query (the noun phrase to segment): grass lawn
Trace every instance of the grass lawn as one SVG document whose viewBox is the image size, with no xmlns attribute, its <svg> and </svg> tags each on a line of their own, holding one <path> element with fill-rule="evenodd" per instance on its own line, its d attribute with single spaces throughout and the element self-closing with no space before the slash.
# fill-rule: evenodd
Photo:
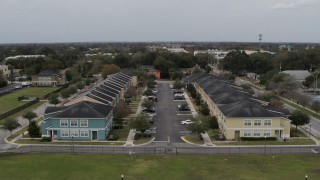
<svg viewBox="0 0 320 180">
<path fill-rule="evenodd" d="M 29 111 L 31 111 L 36 108 L 40 106 L 46 102 L 43 101 L 41 101 L 37 103 L 31 106 L 30 106 L 27 108 L 21 111 L 19 111 L 19 112 L 12 115 L 6 118 L 11 118 L 15 119 L 20 116 Z M 1 120 L 0 121 L 0 126 L 4 121 L 4 119 L 3 119 Z"/>
<path fill-rule="evenodd" d="M 313 145 L 316 143 L 312 140 L 308 139 L 292 139 L 288 141 L 251 141 L 233 142 L 227 142 L 219 141 L 213 142 L 214 144 L 219 145 Z"/>
<path fill-rule="evenodd" d="M 204 142 L 202 139 L 201 141 L 198 135 L 185 135 L 187 136 L 183 136 L 185 140 L 186 140 L 192 143 L 202 145 L 204 144 Z"/>
<path fill-rule="evenodd" d="M 20 139 L 15 143 L 22 144 L 51 144 L 55 145 L 59 144 L 70 145 L 123 145 L 126 143 L 122 142 L 98 142 L 100 141 L 92 142 L 78 142 L 80 141 L 74 142 L 64 142 L 66 141 L 61 142 L 57 141 L 53 142 L 42 142 L 38 139 Z"/>
<path fill-rule="evenodd" d="M 1 103 L 0 109 L 0 113 L 3 113 L 15 108 L 19 106 L 28 103 L 25 101 L 18 101 L 18 97 L 21 96 L 42 96 L 47 94 L 57 89 L 58 88 L 48 87 L 27 87 L 29 88 L 24 88 L 16 91 L 16 92 L 11 93 L 0 97 L 0 105 Z"/>
<path fill-rule="evenodd" d="M 174 156 L 162 155 L 137 155 L 137 157 L 129 157 L 128 155 L 86 154 L 0 154 L 0 162 L 1 179 L 36 179 L 74 179 L 78 180 L 87 179 L 119 179 L 123 173 L 125 180 L 138 179 L 175 179 L 179 180 L 208 179 L 267 179 L 277 180 L 290 179 L 304 179 L 306 173 L 310 180 L 320 178 L 320 169 L 319 164 L 320 160 L 320 156 L 313 155 L 276 155 L 275 157 L 263 155 L 234 155 L 230 156 L 212 155 L 178 155 Z"/>
<path fill-rule="evenodd" d="M 121 129 L 113 129 L 111 132 L 111 134 L 117 135 L 120 137 L 116 140 L 119 141 L 126 141 L 130 130 L 131 129 L 127 126 L 123 126 L 123 128 Z"/>
<path fill-rule="evenodd" d="M 151 141 L 153 137 L 143 137 L 145 138 L 140 138 L 136 140 L 134 140 L 134 144 L 137 145 L 146 143 Z"/>
</svg>

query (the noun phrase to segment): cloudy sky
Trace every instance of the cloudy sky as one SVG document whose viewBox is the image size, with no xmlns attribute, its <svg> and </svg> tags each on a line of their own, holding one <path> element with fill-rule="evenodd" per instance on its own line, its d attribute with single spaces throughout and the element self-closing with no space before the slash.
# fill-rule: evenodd
<svg viewBox="0 0 320 180">
<path fill-rule="evenodd" d="M 263 41 L 274 42 L 320 42 L 320 0 L 0 0 L 0 43 L 61 42 L 84 42 L 137 41 L 241 41 L 250 42 L 257 41 L 259 32 L 263 34 Z"/>
</svg>

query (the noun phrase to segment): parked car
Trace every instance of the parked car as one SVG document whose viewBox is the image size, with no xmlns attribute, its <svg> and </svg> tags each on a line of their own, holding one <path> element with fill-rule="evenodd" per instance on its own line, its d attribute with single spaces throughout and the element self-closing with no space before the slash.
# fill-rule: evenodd
<svg viewBox="0 0 320 180">
<path fill-rule="evenodd" d="M 175 94 L 174 97 L 175 100 L 184 100 L 185 98 L 184 94 Z"/>
<path fill-rule="evenodd" d="M 180 122 L 182 123 L 180 124 L 184 125 L 185 124 L 186 125 L 194 123 L 193 121 L 189 120 L 185 120 Z"/>
<path fill-rule="evenodd" d="M 176 90 L 172 92 L 175 94 L 181 94 L 185 93 L 181 90 Z"/>
<path fill-rule="evenodd" d="M 152 91 L 153 94 L 157 94 L 158 90 L 154 89 Z"/>
<path fill-rule="evenodd" d="M 157 116 L 153 115 L 149 117 L 149 123 L 153 124 L 156 119 L 155 117 Z"/>
<path fill-rule="evenodd" d="M 147 96 L 147 99 L 154 102 L 157 102 L 157 97 L 155 96 Z"/>
<path fill-rule="evenodd" d="M 22 86 L 21 85 L 17 85 L 16 84 L 15 89 L 22 89 Z"/>
<path fill-rule="evenodd" d="M 151 108 L 147 109 L 149 108 L 143 108 L 142 111 L 144 112 L 151 113 L 155 113 L 155 108 L 153 107 Z"/>
<path fill-rule="evenodd" d="M 181 111 L 191 111 L 190 107 L 186 104 L 181 104 L 183 105 L 178 105 L 178 110 Z"/>
</svg>

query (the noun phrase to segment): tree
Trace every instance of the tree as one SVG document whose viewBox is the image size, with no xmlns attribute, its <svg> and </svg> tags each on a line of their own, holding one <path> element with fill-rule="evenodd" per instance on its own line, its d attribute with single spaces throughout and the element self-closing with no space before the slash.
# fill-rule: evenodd
<svg viewBox="0 0 320 180">
<path fill-rule="evenodd" d="M 206 66 L 205 67 L 205 71 L 206 73 L 210 73 L 212 70 L 212 68 L 208 65 Z"/>
<path fill-rule="evenodd" d="M 29 123 L 33 121 L 34 118 L 38 117 L 37 114 L 31 111 L 26 112 L 24 115 L 23 113 L 23 118 L 28 119 Z"/>
<path fill-rule="evenodd" d="M 113 112 L 114 116 L 114 120 L 115 124 L 121 127 L 122 127 L 123 119 L 125 117 L 132 113 L 132 111 L 130 107 L 123 101 L 121 101 L 114 107 Z"/>
<path fill-rule="evenodd" d="M 6 130 L 10 131 L 11 135 L 12 133 L 12 131 L 17 128 L 22 126 L 21 125 L 16 119 L 7 118 L 9 119 L 6 119 L 2 125 L 2 128 Z"/>
<path fill-rule="evenodd" d="M 0 72 L 0 88 L 3 87 L 5 87 L 7 85 L 7 81 L 3 74 Z"/>
<path fill-rule="evenodd" d="M 206 102 L 204 102 L 201 107 L 200 109 L 200 113 L 205 116 L 206 116 L 210 115 L 210 111 Z"/>
<path fill-rule="evenodd" d="M 188 125 L 187 128 L 189 130 L 194 133 L 198 134 L 198 135 L 201 140 L 201 133 L 205 133 L 206 129 L 207 131 L 209 127 L 208 123 L 208 119 L 209 121 L 208 117 L 203 116 L 199 115 L 195 118 L 192 119 L 193 123 Z"/>
<path fill-rule="evenodd" d="M 142 136 L 143 139 L 143 135 L 145 131 L 151 127 L 151 125 L 148 121 L 148 115 L 146 114 L 141 114 L 137 115 L 138 116 L 132 118 L 129 122 L 129 126 L 134 129 L 136 129 L 136 130 L 141 132 Z"/>
<path fill-rule="evenodd" d="M 154 106 L 154 102 L 153 101 L 145 100 L 144 101 L 142 104 L 142 106 L 146 108 L 147 110 L 151 110 Z"/>
<path fill-rule="evenodd" d="M 303 85 L 307 87 L 308 88 L 313 87 L 314 81 L 314 77 L 315 76 L 311 75 L 307 77 L 306 76 L 305 82 L 304 80 Z"/>
<path fill-rule="evenodd" d="M 173 85 L 175 89 L 180 89 L 184 87 L 184 85 L 180 80 L 176 80 Z"/>
<path fill-rule="evenodd" d="M 276 99 L 271 99 L 269 103 L 268 102 L 268 107 L 273 108 L 282 108 L 283 106 L 283 102 L 280 101 Z"/>
<path fill-rule="evenodd" d="M 223 69 L 231 71 L 233 74 L 238 75 L 242 74 L 245 71 L 249 69 L 250 64 L 250 60 L 248 55 L 243 51 L 242 51 L 236 50 L 238 51 L 232 51 L 229 53 L 227 55 L 221 63 L 221 65 Z"/>
<path fill-rule="evenodd" d="M 51 94 L 48 99 L 50 104 L 52 104 L 56 105 L 60 103 L 60 100 L 58 98 L 58 94 L 54 94 L 56 93 L 52 94 Z"/>
<path fill-rule="evenodd" d="M 150 79 L 148 80 L 147 80 L 146 84 L 148 88 L 154 88 L 156 83 L 154 79 Z"/>
<path fill-rule="evenodd" d="M 40 133 L 40 127 L 38 126 L 36 121 L 31 121 L 28 127 L 28 132 L 31 137 L 39 137 Z"/>
<path fill-rule="evenodd" d="M 307 124 L 310 122 L 310 118 L 308 114 L 305 113 L 298 110 L 295 110 L 291 115 L 289 118 L 292 122 L 290 122 L 296 126 L 296 130 L 297 130 L 297 126 Z"/>
<path fill-rule="evenodd" d="M 209 118 L 208 122 L 208 126 L 212 129 L 219 129 L 219 126 L 218 121 L 216 117 L 217 116 L 211 116 L 213 117 Z"/>
<path fill-rule="evenodd" d="M 318 101 L 314 101 L 311 106 L 312 110 L 314 110 L 317 114 L 320 110 L 320 102 Z"/>
<path fill-rule="evenodd" d="M 104 79 L 107 78 L 108 75 L 116 73 L 120 71 L 120 67 L 116 66 L 118 65 L 112 64 L 106 64 L 108 65 L 104 65 L 102 68 L 102 76 Z"/>
<path fill-rule="evenodd" d="M 148 96 L 152 96 L 153 94 L 152 90 L 149 88 L 147 89 L 145 90 L 147 91 L 144 91 L 143 95 Z"/>
<path fill-rule="evenodd" d="M 181 80 L 183 76 L 183 73 L 179 71 L 176 71 L 172 73 L 171 78 L 171 79 L 176 80 L 178 79 Z"/>
<path fill-rule="evenodd" d="M 128 95 L 134 97 L 135 99 L 138 93 L 136 87 L 130 86 L 128 90 L 127 91 Z"/>
</svg>

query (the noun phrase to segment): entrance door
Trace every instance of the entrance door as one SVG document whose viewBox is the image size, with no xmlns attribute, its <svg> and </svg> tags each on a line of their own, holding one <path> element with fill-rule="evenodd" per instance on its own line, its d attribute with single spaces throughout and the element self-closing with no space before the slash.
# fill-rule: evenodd
<svg viewBox="0 0 320 180">
<path fill-rule="evenodd" d="M 238 130 L 239 131 L 235 131 L 235 139 L 238 140 L 240 139 L 240 131 Z"/>
<path fill-rule="evenodd" d="M 97 140 L 97 131 L 92 131 L 92 140 Z"/>
</svg>

